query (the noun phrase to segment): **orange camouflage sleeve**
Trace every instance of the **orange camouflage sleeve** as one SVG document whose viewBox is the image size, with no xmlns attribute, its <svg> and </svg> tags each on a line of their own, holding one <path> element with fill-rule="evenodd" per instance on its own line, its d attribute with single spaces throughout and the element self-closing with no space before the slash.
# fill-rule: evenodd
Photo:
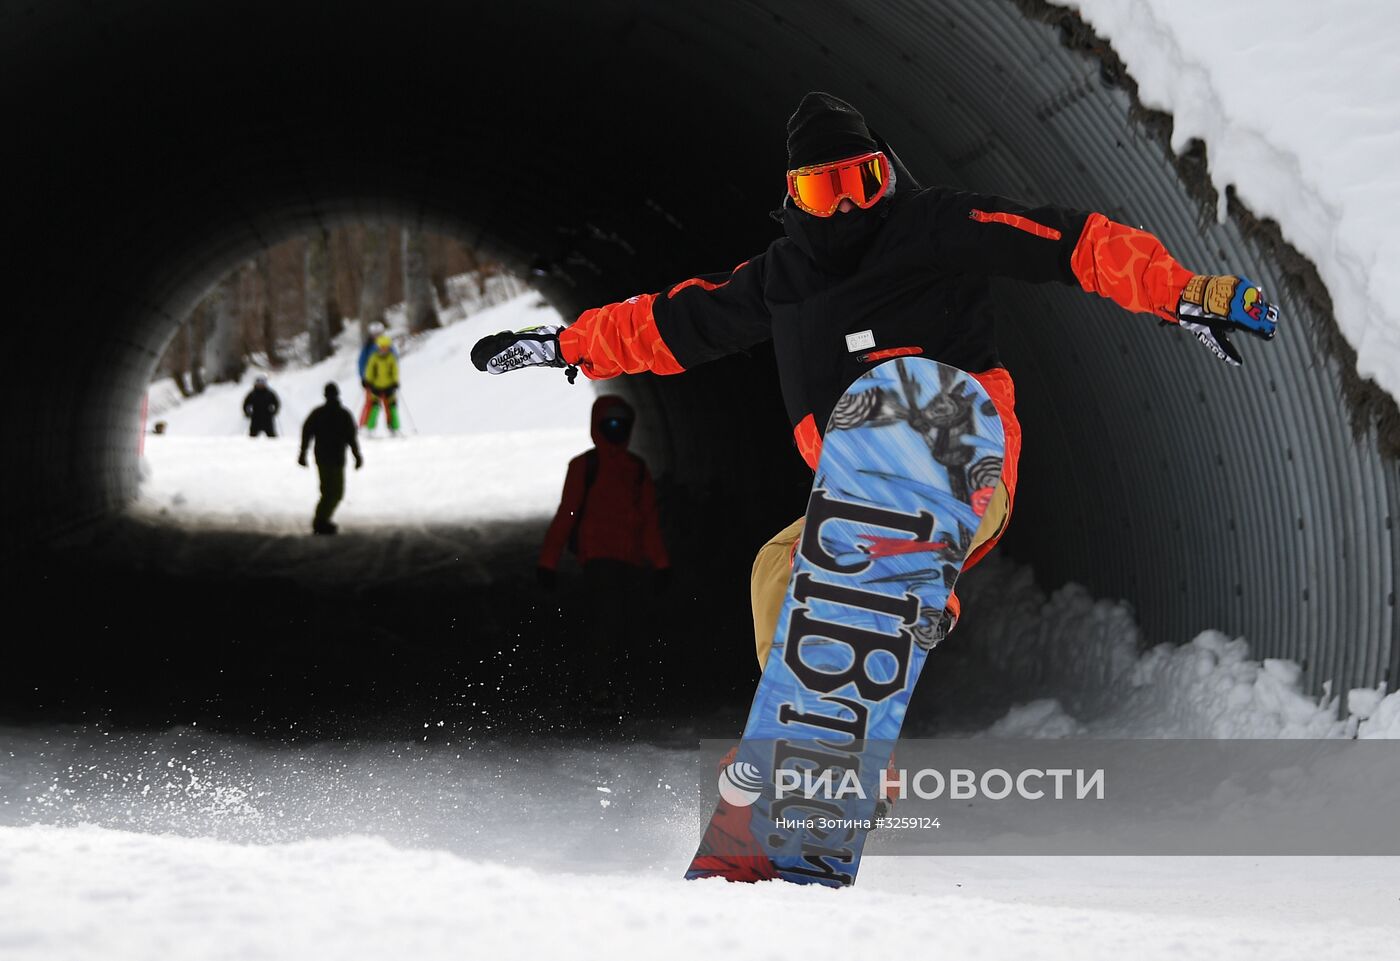
<svg viewBox="0 0 1400 961">
<path fill-rule="evenodd" d="M 1102 214 L 1093 213 L 1088 218 L 1071 258 L 1071 269 L 1084 290 L 1112 300 L 1129 311 L 1153 314 L 1171 323 L 1177 323 L 1176 309 L 1183 290 L 1194 274 L 1176 262 L 1157 238 L 1151 234 L 1110 220 Z"/>
<path fill-rule="evenodd" d="M 574 323 L 559 333 L 561 353 L 566 361 L 579 367 L 589 379 L 605 379 L 624 374 L 634 374 L 648 371 L 658 374 L 677 374 L 684 370 L 660 336 L 653 312 L 656 294 L 642 294 L 619 303 L 584 311 Z"/>
</svg>

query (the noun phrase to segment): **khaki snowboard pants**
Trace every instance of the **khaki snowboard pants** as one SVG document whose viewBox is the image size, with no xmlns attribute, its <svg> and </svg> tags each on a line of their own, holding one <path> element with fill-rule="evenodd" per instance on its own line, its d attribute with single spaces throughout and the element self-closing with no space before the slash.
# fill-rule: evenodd
<svg viewBox="0 0 1400 961">
<path fill-rule="evenodd" d="M 757 553 L 751 573 L 751 595 L 757 657 L 761 669 L 766 665 L 785 595 L 796 547 L 803 531 L 805 518 L 800 517 L 768 541 Z M 969 554 L 985 543 L 999 538 L 1004 531 L 1009 512 L 1009 501 L 1006 487 L 999 483 L 972 541 Z"/>
</svg>

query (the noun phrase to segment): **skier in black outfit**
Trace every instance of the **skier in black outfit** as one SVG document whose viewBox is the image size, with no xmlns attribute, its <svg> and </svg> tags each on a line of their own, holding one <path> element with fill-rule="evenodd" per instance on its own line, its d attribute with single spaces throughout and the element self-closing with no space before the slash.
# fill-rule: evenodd
<svg viewBox="0 0 1400 961">
<path fill-rule="evenodd" d="M 315 444 L 314 451 L 319 475 L 321 496 L 314 514 L 312 529 L 315 534 L 329 535 L 337 533 L 338 527 L 329 519 L 344 495 L 345 477 L 345 451 L 348 446 L 353 454 L 357 471 L 363 466 L 363 459 L 357 440 L 357 428 L 351 413 L 339 403 L 339 390 L 336 384 L 328 383 L 324 389 L 326 403 L 312 411 L 303 425 L 298 464 L 307 467 L 307 449 L 314 438 Z"/>
<path fill-rule="evenodd" d="M 245 398 L 243 402 L 243 411 L 246 417 L 250 419 L 249 437 L 255 437 L 262 433 L 269 437 L 276 437 L 275 415 L 280 411 L 280 398 L 269 388 L 266 376 L 258 376 L 255 381 L 255 386 Z"/>
</svg>

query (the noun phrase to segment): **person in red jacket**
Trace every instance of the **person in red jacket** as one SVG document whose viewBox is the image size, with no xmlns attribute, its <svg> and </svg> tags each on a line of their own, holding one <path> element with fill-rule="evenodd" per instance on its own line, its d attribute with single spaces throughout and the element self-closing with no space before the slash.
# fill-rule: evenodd
<svg viewBox="0 0 1400 961">
<path fill-rule="evenodd" d="M 545 327 L 484 337 L 471 352 L 475 367 L 496 374 L 531 366 L 578 368 L 593 380 L 646 371 L 669 376 L 771 339 L 797 450 L 815 470 L 827 421 L 844 389 L 863 373 L 891 356 L 922 355 L 972 373 L 995 402 L 1007 437 L 1001 477 L 974 537 L 966 568 L 985 556 L 1005 530 L 1014 502 L 1021 429 L 1015 415 L 1014 383 L 996 353 L 990 277 L 1069 284 L 1192 335 L 1228 365 L 1243 363 L 1228 335 L 1239 330 L 1267 340 L 1277 332 L 1277 312 L 1257 285 L 1240 276 L 1197 274 L 1176 262 L 1154 235 L 1092 212 L 1026 203 L 944 187 L 922 188 L 854 107 L 828 93 L 807 93 L 788 122 L 787 194 L 777 215 L 785 234 L 730 272 L 693 277 L 657 291 L 586 311 L 568 328 Z M 759 663 L 766 660 L 794 546 L 803 528 L 800 518 L 763 547 L 753 567 L 753 605 Z M 957 598 L 952 596 L 941 621 L 945 635 L 957 621 Z"/>
<path fill-rule="evenodd" d="M 644 459 L 627 450 L 635 421 L 634 408 L 619 396 L 599 396 L 592 407 L 591 435 L 596 447 L 570 460 L 558 509 L 545 537 L 536 572 L 542 587 L 554 589 L 558 564 L 565 547 L 570 548 L 580 563 L 588 599 L 587 620 L 593 648 L 587 653 L 589 691 L 597 706 L 613 706 L 619 702 L 619 659 L 635 654 L 645 610 L 636 600 L 649 596 L 650 580 L 662 587 L 669 578 L 670 563 L 659 525 L 654 483 Z"/>
</svg>

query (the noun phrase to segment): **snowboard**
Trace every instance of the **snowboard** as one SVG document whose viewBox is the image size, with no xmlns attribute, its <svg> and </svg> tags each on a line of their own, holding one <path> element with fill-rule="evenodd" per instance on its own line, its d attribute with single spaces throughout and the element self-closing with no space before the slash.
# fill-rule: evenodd
<svg viewBox="0 0 1400 961">
<path fill-rule="evenodd" d="M 880 786 L 927 654 L 945 634 L 944 609 L 968 554 L 975 533 L 1001 475 L 1004 445 L 1001 419 L 982 385 L 962 370 L 914 356 L 884 362 L 865 373 L 843 394 L 830 418 L 774 641 L 739 746 L 719 773 L 720 799 L 686 876 L 749 881 L 775 879 L 840 887 L 854 883 L 868 831 L 875 825 Z"/>
</svg>

